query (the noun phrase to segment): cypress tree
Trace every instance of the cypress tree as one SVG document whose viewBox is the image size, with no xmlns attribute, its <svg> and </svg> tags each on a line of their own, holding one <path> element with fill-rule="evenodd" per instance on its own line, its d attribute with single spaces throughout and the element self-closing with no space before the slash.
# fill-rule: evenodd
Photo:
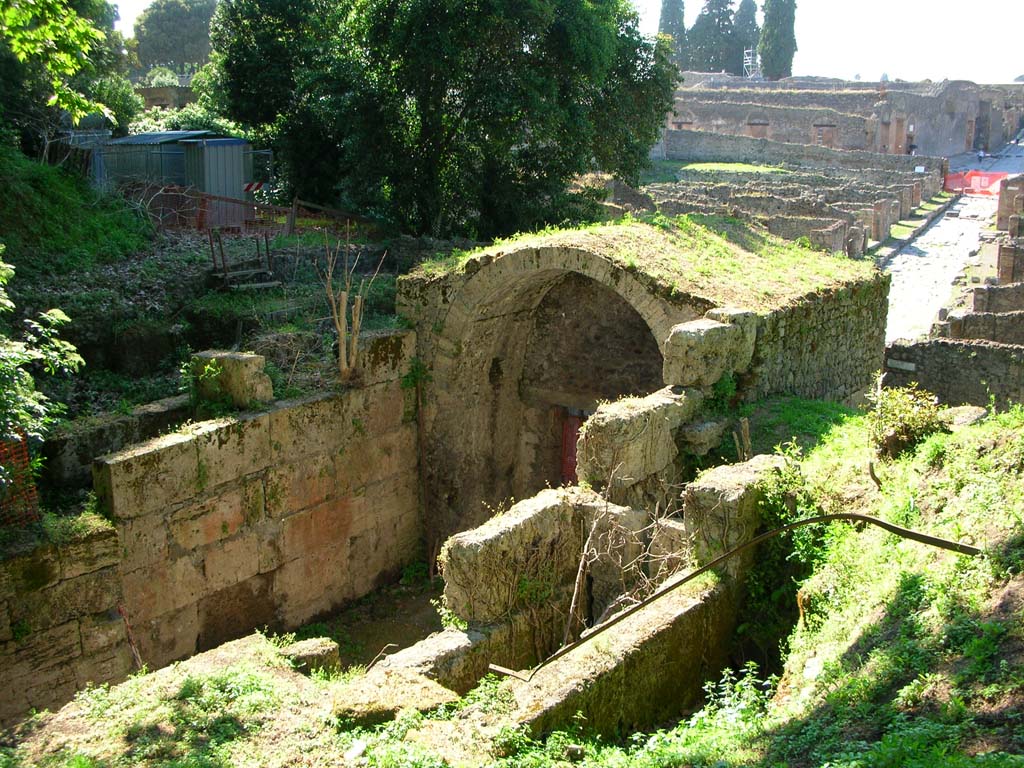
<svg viewBox="0 0 1024 768">
<path fill-rule="evenodd" d="M 684 18 L 684 0 L 663 0 L 661 10 L 659 26 L 659 33 L 671 37 L 673 41 L 671 59 L 681 71 L 689 67 L 689 59 L 687 47 L 687 36 Z"/>
<path fill-rule="evenodd" d="M 775 80 L 791 76 L 793 58 L 797 48 L 795 36 L 795 15 L 796 5 L 795 0 L 765 0 L 764 11 L 764 26 L 761 32 L 759 47 L 763 74 L 767 79 Z"/>
<path fill-rule="evenodd" d="M 742 49 L 757 49 L 760 35 L 760 31 L 756 17 L 757 7 L 754 0 L 741 0 L 734 18 L 735 33 L 739 44 Z"/>
<path fill-rule="evenodd" d="M 735 74 L 742 74 L 742 51 L 738 47 L 735 32 L 730 0 L 707 0 L 689 34 L 689 40 L 691 63 L 694 68 L 704 72 L 726 71 Z"/>
</svg>

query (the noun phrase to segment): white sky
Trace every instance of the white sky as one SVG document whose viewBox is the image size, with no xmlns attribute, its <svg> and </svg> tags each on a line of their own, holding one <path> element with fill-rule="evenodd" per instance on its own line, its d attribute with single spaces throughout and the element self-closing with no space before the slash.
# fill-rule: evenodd
<svg viewBox="0 0 1024 768">
<path fill-rule="evenodd" d="M 918 80 L 966 79 L 984 83 L 1008 82 L 1024 73 L 1024 44 L 1020 43 L 1024 22 L 1024 0 L 821 0 L 797 0 L 796 31 L 798 50 L 794 62 L 794 74 L 852 78 L 858 74 L 865 80 L 877 80 L 885 72 L 891 79 Z M 656 33 L 662 0 L 633 0 L 641 15 L 641 30 L 648 34 Z M 121 17 L 117 28 L 130 36 L 135 18 L 151 0 L 121 0 L 118 4 Z M 703 0 L 684 0 L 687 25 L 691 26 L 703 5 Z"/>
</svg>

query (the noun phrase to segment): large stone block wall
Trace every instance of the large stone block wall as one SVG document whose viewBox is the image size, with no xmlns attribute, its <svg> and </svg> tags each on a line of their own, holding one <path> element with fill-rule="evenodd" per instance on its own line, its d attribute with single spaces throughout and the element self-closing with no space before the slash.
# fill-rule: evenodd
<svg viewBox="0 0 1024 768">
<path fill-rule="evenodd" d="M 415 346 L 413 333 L 384 338 L 366 352 L 371 367 L 363 387 L 303 400 L 277 403 L 267 411 L 201 423 L 96 461 L 94 468 L 98 495 L 115 522 L 122 547 L 118 569 L 124 601 L 144 663 L 158 667 L 262 626 L 292 627 L 364 594 L 397 575 L 405 564 L 422 557 L 414 396 L 400 381 Z"/>
<path fill-rule="evenodd" d="M 826 293 L 810 296 L 795 306 L 775 311 L 759 319 L 754 360 L 748 372 L 739 378 L 740 391 L 746 399 L 753 400 L 781 392 L 811 398 L 843 400 L 856 395 L 870 387 L 875 372 L 881 370 L 888 306 L 889 276 L 879 273 L 871 280 Z"/>
<path fill-rule="evenodd" d="M 1008 284 L 1024 282 L 1024 244 L 1019 245 L 1015 242 L 1001 242 L 998 247 L 997 264 L 997 270 L 998 278 L 1001 284 Z"/>
<path fill-rule="evenodd" d="M 98 684 L 122 680 L 133 668 L 124 623 L 117 610 L 122 598 L 118 565 L 120 554 L 117 532 L 111 527 L 75 537 L 63 545 L 46 544 L 0 563 L 0 725 L 10 723 L 30 710 L 51 708 L 64 703 L 89 683 Z"/>
<path fill-rule="evenodd" d="M 1024 347 L 989 342 L 945 339 L 932 339 L 913 343 L 896 343 L 887 348 L 883 384 L 887 387 L 900 387 L 915 383 L 936 395 L 942 403 L 952 405 L 968 404 L 987 406 L 993 396 L 998 407 L 1007 407 L 1010 403 L 1024 401 Z"/>
</svg>

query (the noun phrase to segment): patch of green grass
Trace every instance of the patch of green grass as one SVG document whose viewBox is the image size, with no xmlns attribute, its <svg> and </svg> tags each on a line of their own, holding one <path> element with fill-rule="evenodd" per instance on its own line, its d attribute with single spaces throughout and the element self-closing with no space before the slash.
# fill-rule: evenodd
<svg viewBox="0 0 1024 768">
<path fill-rule="evenodd" d="M 0 240 L 7 245 L 6 255 L 22 275 L 39 274 L 66 275 L 98 263 L 109 263 L 141 249 L 147 244 L 151 229 L 121 199 L 97 194 L 88 187 L 85 181 L 59 169 L 32 161 L 10 147 L 0 146 L 0 178 L 4 178 L 4 193 L 0 198 Z"/>
<path fill-rule="evenodd" d="M 758 165 L 743 163 L 715 162 L 707 162 L 703 163 L 688 163 L 681 166 L 681 170 L 698 173 L 731 174 L 787 174 L 791 172 L 779 166 Z"/>
</svg>

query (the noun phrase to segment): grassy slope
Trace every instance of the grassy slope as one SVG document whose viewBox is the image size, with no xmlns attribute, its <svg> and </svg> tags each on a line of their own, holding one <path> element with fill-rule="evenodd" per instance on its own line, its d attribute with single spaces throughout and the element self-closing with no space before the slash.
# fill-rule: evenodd
<svg viewBox="0 0 1024 768">
<path fill-rule="evenodd" d="M 5 258 L 16 266 L 22 275 L 36 273 L 64 275 L 94 264 L 112 261 L 145 247 L 149 228 L 126 206 L 116 199 L 97 195 L 82 181 L 60 170 L 30 160 L 14 149 L 0 146 L 0 178 L 4 179 L 4 189 L 0 199 L 0 241 L 7 245 Z"/>
<path fill-rule="evenodd" d="M 86 694 L 55 717 L 40 719 L 0 761 L 0 766 L 190 766 L 334 764 L 343 752 L 361 743 L 367 766 L 437 766 L 445 758 L 475 766 L 487 761 L 519 766 L 563 766 L 568 744 L 582 745 L 590 766 L 823 766 L 861 768 L 880 766 L 1024 766 L 1024 577 L 1024 408 L 948 435 L 933 435 L 913 454 L 875 467 L 884 487 L 877 491 L 865 473 L 870 456 L 865 418 L 825 409 L 805 415 L 796 432 L 828 431 L 824 440 L 799 461 L 805 491 L 803 515 L 817 508 L 864 511 L 947 538 L 973 541 L 987 549 L 982 558 L 958 557 L 880 532 L 837 524 L 817 540 L 817 569 L 804 586 L 806 620 L 790 635 L 783 679 L 764 681 L 751 671 L 729 674 L 710 688 L 707 708 L 665 731 L 634 735 L 618 746 L 589 740 L 580 732 L 559 733 L 538 744 L 515 729 L 474 733 L 471 718 L 462 728 L 479 740 L 475 757 L 452 751 L 460 745 L 430 740 L 432 726 L 482 707 L 501 710 L 501 694 L 491 682 L 471 696 L 468 707 L 425 717 L 411 714 L 390 725 L 366 730 L 333 726 L 321 704 L 330 694 L 330 681 L 317 693 L 300 681 L 289 682 L 271 665 L 253 667 L 228 653 L 224 668 L 192 669 L 193 662 Z M 798 402 L 790 401 L 773 409 L 760 438 L 786 432 L 778 422 L 800 411 Z"/>
<path fill-rule="evenodd" d="M 758 310 L 781 307 L 807 294 L 868 278 L 876 271 L 871 263 L 823 253 L 782 239 L 740 220 L 716 216 L 684 215 L 672 218 L 656 213 L 641 221 L 628 218 L 621 222 L 565 231 L 556 230 L 511 238 L 484 249 L 422 264 L 414 274 L 427 279 L 463 269 L 468 260 L 487 255 L 498 257 L 518 250 L 543 247 L 581 247 L 624 267 L 662 291 L 702 297 L 717 305 L 732 305 Z"/>
</svg>

